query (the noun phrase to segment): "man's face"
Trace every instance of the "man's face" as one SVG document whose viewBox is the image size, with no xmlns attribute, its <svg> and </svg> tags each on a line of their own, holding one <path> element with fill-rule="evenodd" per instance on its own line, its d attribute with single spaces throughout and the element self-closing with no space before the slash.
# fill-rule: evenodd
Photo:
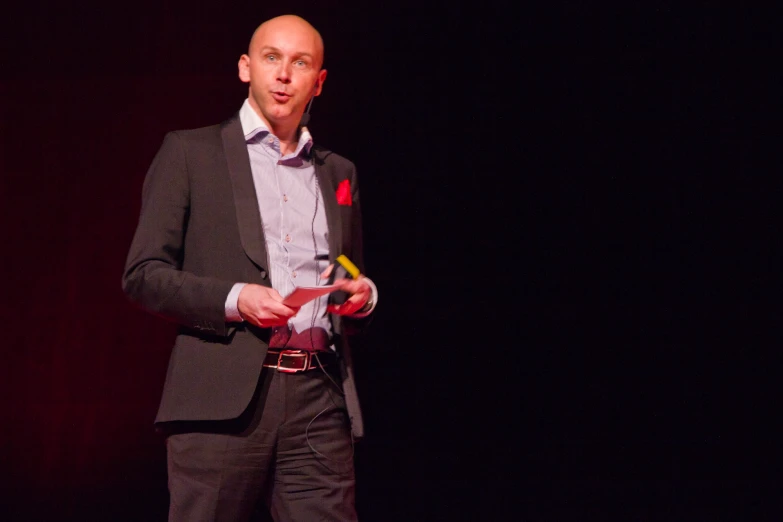
<svg viewBox="0 0 783 522">
<path fill-rule="evenodd" d="M 265 22 L 253 36 L 248 53 L 239 59 L 239 76 L 242 81 L 249 82 L 249 103 L 271 128 L 298 124 L 310 98 L 315 95 L 319 95 L 326 77 L 326 70 L 320 70 L 323 57 L 323 47 L 319 36 L 315 30 L 303 21 L 295 18 L 284 17 Z"/>
</svg>

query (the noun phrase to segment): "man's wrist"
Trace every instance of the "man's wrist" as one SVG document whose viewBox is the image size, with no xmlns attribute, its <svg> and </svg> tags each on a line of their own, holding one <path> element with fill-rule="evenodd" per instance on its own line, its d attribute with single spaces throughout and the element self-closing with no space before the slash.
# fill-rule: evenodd
<svg viewBox="0 0 783 522">
<path fill-rule="evenodd" d="M 227 297 L 225 304 L 225 312 L 226 322 L 234 322 L 239 323 L 245 321 L 239 310 L 238 303 L 239 295 L 244 287 L 246 286 L 246 283 L 235 283 Z"/>
<path fill-rule="evenodd" d="M 378 293 L 377 288 L 373 281 L 365 276 L 361 279 L 366 283 L 367 283 L 371 290 L 371 295 L 360 310 L 349 316 L 351 317 L 358 318 L 362 318 L 367 316 L 372 313 L 378 301 Z"/>
<path fill-rule="evenodd" d="M 364 305 L 357 313 L 366 313 L 372 310 L 374 303 L 372 295 L 371 295 L 367 300 Z"/>
</svg>

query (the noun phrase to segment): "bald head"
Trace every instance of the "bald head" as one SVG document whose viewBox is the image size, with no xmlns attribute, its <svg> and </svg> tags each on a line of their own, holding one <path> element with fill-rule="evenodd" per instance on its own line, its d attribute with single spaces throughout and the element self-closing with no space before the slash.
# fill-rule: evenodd
<svg viewBox="0 0 783 522">
<path fill-rule="evenodd" d="M 257 48 L 278 34 L 286 34 L 295 39 L 304 47 L 309 47 L 314 51 L 313 61 L 317 69 L 320 69 L 323 63 L 324 55 L 324 46 L 322 38 L 319 32 L 308 22 L 299 16 L 293 15 L 283 15 L 268 20 L 261 24 L 254 32 L 249 45 L 248 54 L 252 54 L 253 50 Z"/>
</svg>

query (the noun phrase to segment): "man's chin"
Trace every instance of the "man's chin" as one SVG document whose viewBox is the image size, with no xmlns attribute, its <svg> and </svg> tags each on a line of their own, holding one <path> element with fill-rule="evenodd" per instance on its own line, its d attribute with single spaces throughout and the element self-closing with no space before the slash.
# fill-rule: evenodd
<svg viewBox="0 0 783 522">
<path fill-rule="evenodd" d="M 288 125 L 292 123 L 298 124 L 301 118 L 301 114 L 290 111 L 270 111 L 268 118 L 271 123 L 278 125 Z"/>
</svg>

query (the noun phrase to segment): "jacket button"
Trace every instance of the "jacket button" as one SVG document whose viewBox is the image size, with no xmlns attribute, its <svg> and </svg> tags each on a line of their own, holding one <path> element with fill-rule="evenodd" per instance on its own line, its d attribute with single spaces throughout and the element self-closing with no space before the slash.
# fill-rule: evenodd
<svg viewBox="0 0 783 522">
<path fill-rule="evenodd" d="M 268 275 L 266 270 L 261 270 L 260 276 L 261 274 L 262 279 L 266 280 Z"/>
</svg>

